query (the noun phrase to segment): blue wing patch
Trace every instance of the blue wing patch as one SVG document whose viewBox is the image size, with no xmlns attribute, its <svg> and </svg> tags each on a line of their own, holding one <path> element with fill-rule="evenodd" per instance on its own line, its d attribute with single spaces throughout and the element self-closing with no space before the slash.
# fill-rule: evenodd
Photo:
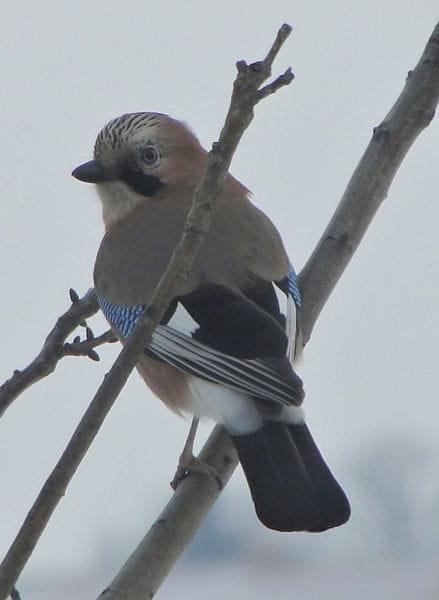
<svg viewBox="0 0 439 600">
<path fill-rule="evenodd" d="M 288 293 L 293 299 L 297 307 L 301 307 L 301 297 L 298 285 L 298 281 L 297 276 L 292 266 L 291 265 L 287 276 L 288 282 Z"/>
<path fill-rule="evenodd" d="M 98 296 L 98 302 L 101 309 L 105 316 L 112 326 L 120 335 L 126 338 L 133 332 L 135 325 L 140 314 L 141 314 L 145 306 L 137 305 L 127 307 L 123 307 L 112 303 L 102 296 Z"/>
</svg>

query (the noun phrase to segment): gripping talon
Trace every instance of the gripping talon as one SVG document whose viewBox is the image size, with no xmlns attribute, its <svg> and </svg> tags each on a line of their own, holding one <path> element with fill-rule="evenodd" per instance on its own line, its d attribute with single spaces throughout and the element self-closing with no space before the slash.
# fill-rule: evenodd
<svg viewBox="0 0 439 600">
<path fill-rule="evenodd" d="M 216 470 L 210 465 L 200 460 L 193 455 L 187 460 L 180 460 L 175 474 L 170 484 L 173 490 L 175 491 L 182 480 L 192 473 L 195 473 L 214 478 L 218 486 L 220 492 L 223 488 L 223 484 L 221 479 Z"/>
</svg>

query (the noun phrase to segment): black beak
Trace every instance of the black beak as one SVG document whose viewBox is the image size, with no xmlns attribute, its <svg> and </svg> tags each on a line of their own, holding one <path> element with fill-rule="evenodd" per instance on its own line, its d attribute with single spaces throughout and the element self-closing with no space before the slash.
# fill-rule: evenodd
<svg viewBox="0 0 439 600">
<path fill-rule="evenodd" d="M 72 173 L 72 176 L 81 181 L 89 183 L 99 183 L 111 181 L 115 181 L 118 177 L 117 169 L 106 168 L 100 165 L 96 161 L 92 160 L 75 168 Z"/>
</svg>

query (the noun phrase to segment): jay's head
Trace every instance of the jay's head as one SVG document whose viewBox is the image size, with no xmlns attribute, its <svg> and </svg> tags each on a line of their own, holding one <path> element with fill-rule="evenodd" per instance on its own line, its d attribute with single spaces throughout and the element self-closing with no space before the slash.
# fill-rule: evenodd
<svg viewBox="0 0 439 600">
<path fill-rule="evenodd" d="M 172 190 L 184 191 L 194 189 L 205 167 L 206 161 L 206 153 L 190 130 L 183 124 L 163 114 L 142 112 L 126 114 L 110 121 L 99 133 L 94 148 L 94 159 L 74 169 L 72 175 L 78 180 L 95 184 L 103 204 L 105 223 L 109 226 L 121 219 L 144 202 L 159 201 L 161 196 Z"/>
</svg>

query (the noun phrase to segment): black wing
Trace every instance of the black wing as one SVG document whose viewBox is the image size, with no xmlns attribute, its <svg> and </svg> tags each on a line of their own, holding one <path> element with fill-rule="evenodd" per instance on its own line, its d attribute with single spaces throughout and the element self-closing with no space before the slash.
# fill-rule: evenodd
<svg viewBox="0 0 439 600">
<path fill-rule="evenodd" d="M 264 400 L 288 405 L 301 403 L 304 396 L 302 382 L 292 368 L 286 354 L 288 341 L 285 331 L 285 317 L 281 314 L 275 292 L 271 283 L 264 282 L 260 287 L 251 290 L 245 296 L 220 285 L 206 285 L 189 295 L 179 298 L 179 302 L 195 321 L 196 329 L 191 332 L 184 332 L 178 324 L 174 325 L 174 313 L 177 302 L 167 314 L 167 319 L 156 330 L 147 350 L 148 354 L 187 372 Z"/>
</svg>

